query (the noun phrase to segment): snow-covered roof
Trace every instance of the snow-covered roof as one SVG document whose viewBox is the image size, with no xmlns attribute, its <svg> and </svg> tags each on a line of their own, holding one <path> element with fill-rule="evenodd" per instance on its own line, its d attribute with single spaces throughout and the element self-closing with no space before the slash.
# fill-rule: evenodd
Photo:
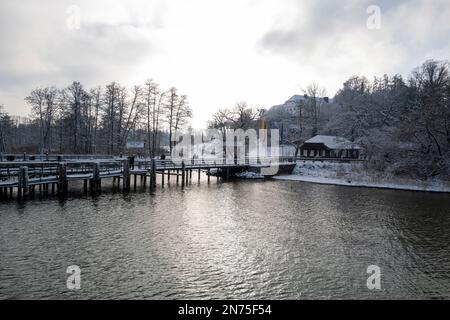
<svg viewBox="0 0 450 320">
<path fill-rule="evenodd" d="M 290 99 L 285 102 L 286 104 L 289 103 L 298 103 L 307 99 L 305 96 L 301 95 L 295 95 L 290 98 Z"/>
<path fill-rule="evenodd" d="M 318 144 L 324 144 L 327 148 L 332 149 L 360 149 L 360 147 L 356 144 L 346 139 L 346 138 L 335 136 L 318 135 L 306 141 L 305 143 Z"/>
</svg>

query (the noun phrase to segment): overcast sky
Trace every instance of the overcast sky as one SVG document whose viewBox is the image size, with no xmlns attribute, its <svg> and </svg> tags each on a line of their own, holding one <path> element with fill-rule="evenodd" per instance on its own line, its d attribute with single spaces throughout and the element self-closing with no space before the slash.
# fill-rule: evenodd
<svg viewBox="0 0 450 320">
<path fill-rule="evenodd" d="M 193 127 L 202 127 L 213 112 L 219 108 L 227 107 L 244 100 L 254 107 L 269 107 L 283 102 L 313 81 L 325 87 L 329 96 L 333 96 L 345 80 L 354 75 L 372 76 L 398 73 L 407 76 L 411 70 L 428 59 L 448 59 L 450 51 L 450 0 L 379 1 L 375 0 L 186 0 L 98 1 L 0 0 L 0 101 L 11 114 L 27 115 L 29 109 L 23 99 L 34 87 L 52 85 L 64 87 L 74 80 L 82 82 L 86 87 L 102 85 L 114 80 L 124 85 L 143 84 L 146 79 L 153 78 L 165 88 L 176 85 L 182 94 L 187 94 L 194 113 Z M 381 29 L 367 28 L 367 19 L 373 14 L 366 11 L 370 5 L 377 5 L 381 10 Z M 72 28 L 74 20 L 71 5 L 76 5 L 80 10 L 80 29 Z"/>
</svg>

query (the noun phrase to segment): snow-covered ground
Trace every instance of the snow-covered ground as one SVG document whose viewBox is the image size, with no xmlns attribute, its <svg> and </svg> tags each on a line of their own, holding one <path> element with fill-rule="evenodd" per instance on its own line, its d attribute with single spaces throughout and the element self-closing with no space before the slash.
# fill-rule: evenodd
<svg viewBox="0 0 450 320">
<path fill-rule="evenodd" d="M 264 176 L 259 173 L 245 171 L 245 172 L 240 173 L 236 173 L 236 176 L 242 179 L 264 179 Z"/>
<path fill-rule="evenodd" d="M 319 162 L 301 162 L 297 162 L 297 166 L 294 170 L 293 174 L 289 175 L 276 176 L 274 179 L 300 181 L 317 183 L 359 187 L 366 187 L 396 189 L 418 191 L 441 192 L 450 192 L 450 182 L 440 181 L 425 182 L 377 175 L 372 175 L 368 174 L 364 164 L 359 162 L 351 163 Z"/>
</svg>

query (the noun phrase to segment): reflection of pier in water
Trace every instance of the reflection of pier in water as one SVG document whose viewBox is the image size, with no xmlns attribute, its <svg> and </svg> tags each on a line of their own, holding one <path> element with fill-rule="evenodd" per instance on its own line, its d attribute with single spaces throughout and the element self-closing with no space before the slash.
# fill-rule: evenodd
<svg viewBox="0 0 450 320">
<path fill-rule="evenodd" d="M 123 191 L 130 191 L 132 187 L 136 190 L 139 185 L 146 190 L 148 184 L 151 191 L 157 187 L 157 175 L 161 175 L 159 186 L 164 187 L 166 182 L 170 182 L 171 178 L 175 180 L 177 185 L 183 187 L 192 182 L 193 173 L 196 173 L 199 182 L 202 173 L 206 174 L 209 183 L 212 175 L 226 179 L 234 178 L 236 173 L 251 171 L 264 174 L 263 168 L 277 168 L 274 172 L 266 175 L 275 175 L 279 173 L 291 173 L 295 166 L 293 158 L 283 158 L 247 158 L 238 160 L 222 161 L 203 159 L 194 159 L 185 161 L 157 160 L 136 160 L 133 165 L 129 159 L 85 160 L 43 161 L 14 161 L 0 162 L 0 199 L 7 199 L 17 195 L 18 199 L 35 195 L 37 190 L 40 194 L 49 195 L 67 195 L 69 183 L 77 181 L 83 182 L 83 190 L 86 194 L 89 190 L 93 195 L 101 192 L 102 181 L 106 179 L 112 179 L 113 184 L 122 187 Z"/>
</svg>

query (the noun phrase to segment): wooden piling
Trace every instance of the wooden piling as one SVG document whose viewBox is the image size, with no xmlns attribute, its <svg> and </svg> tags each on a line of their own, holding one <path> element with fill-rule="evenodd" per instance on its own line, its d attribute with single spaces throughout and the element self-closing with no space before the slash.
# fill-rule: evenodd
<svg viewBox="0 0 450 320">
<path fill-rule="evenodd" d="M 128 158 L 124 163 L 123 178 L 123 190 L 125 191 L 129 191 L 130 189 L 130 162 Z"/>
<path fill-rule="evenodd" d="M 93 164 L 93 175 L 91 180 L 90 181 L 90 188 L 91 193 L 98 193 L 100 188 L 100 172 L 99 163 L 97 162 Z"/>
<path fill-rule="evenodd" d="M 154 159 L 151 160 L 151 165 L 150 182 L 150 189 L 152 190 L 156 189 L 156 163 Z"/>
<path fill-rule="evenodd" d="M 185 185 L 186 172 L 185 165 L 184 161 L 182 161 L 182 187 L 186 186 Z"/>
<path fill-rule="evenodd" d="M 25 196 L 28 194 L 28 186 L 29 188 L 28 182 L 29 178 L 28 173 L 28 167 L 24 166 L 23 166 L 19 168 L 18 186 L 19 194 Z"/>
<path fill-rule="evenodd" d="M 66 195 L 68 191 L 67 169 L 67 164 L 65 163 L 59 163 L 58 169 L 59 177 L 58 193 L 61 195 Z"/>
</svg>

